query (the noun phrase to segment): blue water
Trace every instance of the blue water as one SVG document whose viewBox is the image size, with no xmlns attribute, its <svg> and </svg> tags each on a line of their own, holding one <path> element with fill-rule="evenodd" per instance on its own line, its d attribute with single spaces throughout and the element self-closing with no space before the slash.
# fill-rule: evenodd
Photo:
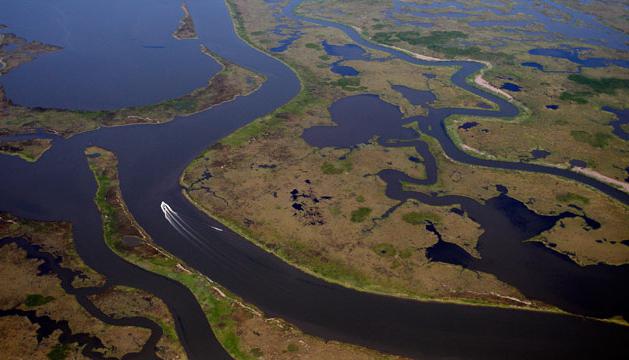
<svg viewBox="0 0 629 360">
<path fill-rule="evenodd" d="M 299 30 L 291 30 L 289 26 L 284 24 L 279 24 L 281 25 L 277 25 L 273 31 L 274 34 L 281 36 L 285 36 L 285 38 L 278 41 L 279 45 L 270 49 L 270 51 L 276 53 L 280 53 L 286 51 L 290 45 L 291 45 L 300 38 L 304 34 Z"/>
<path fill-rule="evenodd" d="M 404 96 L 411 104 L 418 106 L 425 106 L 432 103 L 436 100 L 436 97 L 432 91 L 418 90 L 404 86 L 400 85 L 393 85 L 392 89 L 398 92 Z"/>
<path fill-rule="evenodd" d="M 611 65 L 615 65 L 620 67 L 629 68 L 629 60 L 600 58 L 581 58 L 580 52 L 588 49 L 580 48 L 571 48 L 567 49 L 551 48 L 537 48 L 529 50 L 529 54 L 534 55 L 565 59 L 577 64 L 581 67 L 595 68 L 606 67 Z M 539 69 L 543 71 L 543 66 L 536 64 L 542 67 Z M 537 63 L 529 63 L 533 65 Z M 521 65 L 528 66 L 523 64 Z"/>
<path fill-rule="evenodd" d="M 583 161 L 584 160 L 573 159 L 569 161 L 569 164 L 574 167 L 581 167 L 583 168 L 587 167 L 587 162 Z"/>
<path fill-rule="evenodd" d="M 550 104 L 545 106 L 546 108 L 551 110 L 555 110 L 559 109 L 559 105 L 554 104 Z"/>
<path fill-rule="evenodd" d="M 20 6 L 2 6 L 0 13 L 0 22 L 9 26 L 3 31 L 14 33 L 30 41 L 35 40 L 63 47 L 63 50 L 41 56 L 0 78 L 0 82 L 4 87 L 8 95 L 15 103 L 28 106 L 82 109 L 112 109 L 127 106 L 153 103 L 180 96 L 206 84 L 208 80 L 219 68 L 215 61 L 200 52 L 200 40 L 175 40 L 171 34 L 177 27 L 181 16 L 181 2 L 173 0 L 165 1 L 135 0 L 133 7 L 123 0 L 99 1 L 60 0 L 56 1 L 23 1 Z"/>
<path fill-rule="evenodd" d="M 622 126 L 623 125 L 629 124 L 629 109 L 625 109 L 621 110 L 613 108 L 606 106 L 601 109 L 603 110 L 612 113 L 616 115 L 617 119 L 612 121 L 608 124 L 614 127 L 612 133 L 621 139 L 626 140 L 624 141 L 629 141 L 629 133 L 624 130 Z"/>
<path fill-rule="evenodd" d="M 543 65 L 540 64 L 535 62 L 524 62 L 520 64 L 525 67 L 529 67 L 534 68 L 539 70 L 544 71 L 544 69 Z"/>
<path fill-rule="evenodd" d="M 299 39 L 300 39 L 303 34 L 298 25 L 290 23 L 288 18 L 282 14 L 281 10 L 282 4 L 282 0 L 265 0 L 265 2 L 271 6 L 273 10 L 273 16 L 277 23 L 272 32 L 276 35 L 283 38 L 278 41 L 278 45 L 269 49 L 272 53 L 281 53 L 287 50 L 289 46 Z"/>
<path fill-rule="evenodd" d="M 551 153 L 545 150 L 537 149 L 531 151 L 531 155 L 533 159 L 542 159 L 547 157 L 552 154 Z"/>
<path fill-rule="evenodd" d="M 470 122 L 466 122 L 457 127 L 460 129 L 467 130 L 475 127 L 479 125 L 479 123 L 474 121 Z"/>
<path fill-rule="evenodd" d="M 343 45 L 331 44 L 324 40 L 321 43 L 327 55 L 337 57 L 341 57 L 341 59 L 335 62 L 330 65 L 330 70 L 335 73 L 345 76 L 355 76 L 359 75 L 359 71 L 352 67 L 351 66 L 343 65 L 343 62 L 350 60 L 375 61 L 382 61 L 385 59 L 374 59 L 361 47 L 355 44 L 345 44 Z"/>
<path fill-rule="evenodd" d="M 500 88 L 503 89 L 505 89 L 513 92 L 517 92 L 521 91 L 521 87 L 518 85 L 510 82 L 506 82 L 502 84 Z"/>
</svg>

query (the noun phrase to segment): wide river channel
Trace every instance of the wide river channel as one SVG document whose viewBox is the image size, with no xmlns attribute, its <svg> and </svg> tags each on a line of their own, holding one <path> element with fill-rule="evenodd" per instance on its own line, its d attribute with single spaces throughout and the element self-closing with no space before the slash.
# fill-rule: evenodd
<svg viewBox="0 0 629 360">
<path fill-rule="evenodd" d="M 88 265 L 108 277 L 111 283 L 141 288 L 162 298 L 174 314 L 180 338 L 191 359 L 217 359 L 230 358 L 212 334 L 211 328 L 192 294 L 180 284 L 131 265 L 111 252 L 103 242 L 100 216 L 92 200 L 97 188 L 82 151 L 94 144 L 111 150 L 119 157 L 121 188 L 131 212 L 158 244 L 270 316 L 281 317 L 310 334 L 416 358 L 621 358 L 629 341 L 629 327 L 579 317 L 549 313 L 407 300 L 355 291 L 323 281 L 290 266 L 231 231 L 213 232 L 208 225 L 223 227 L 190 204 L 183 196 L 178 180 L 186 165 L 212 144 L 238 128 L 288 102 L 301 89 L 296 75 L 285 64 L 255 49 L 236 36 L 225 2 L 218 0 L 187 0 L 201 42 L 223 57 L 266 76 L 267 80 L 257 92 L 194 115 L 164 124 L 105 128 L 64 139 L 54 137 L 54 147 L 33 165 L 16 157 L 0 156 L 0 209 L 25 218 L 72 221 L 77 250 Z M 2 1 L 1 23 L 7 23 L 17 35 L 65 46 L 58 54 L 45 55 L 0 79 L 10 99 L 24 105 L 92 109 L 141 104 L 174 97 L 201 85 L 219 67 L 198 53 L 198 42 L 188 46 L 169 39 L 181 15 L 180 2 L 172 0 L 113 1 L 92 6 L 92 1 L 65 0 L 53 3 L 44 1 L 18 2 Z M 587 184 L 627 204 L 629 195 L 593 179 L 569 171 L 529 164 L 479 160 L 459 151 L 440 125 L 424 130 L 439 140 L 450 158 L 475 165 L 555 174 Z M 450 60 L 436 65 L 461 67 L 452 79 L 453 83 L 499 105 L 500 110 L 490 114 L 497 117 L 515 116 L 518 110 L 512 104 L 467 83 L 466 78 L 481 69 L 480 63 Z M 159 204 L 164 200 L 204 238 L 202 246 L 179 234 L 166 220 Z M 340 28 L 361 46 L 381 50 L 413 63 L 426 64 L 400 52 L 366 42 L 350 27 L 316 20 L 317 25 Z M 101 34 L 96 38 L 107 51 L 95 48 L 82 31 Z M 298 20 L 292 12 L 299 0 L 286 7 L 285 14 Z M 123 59 L 112 61 L 110 51 Z M 56 13 L 52 21 L 44 15 Z M 150 63 L 145 69 L 137 64 Z"/>
</svg>

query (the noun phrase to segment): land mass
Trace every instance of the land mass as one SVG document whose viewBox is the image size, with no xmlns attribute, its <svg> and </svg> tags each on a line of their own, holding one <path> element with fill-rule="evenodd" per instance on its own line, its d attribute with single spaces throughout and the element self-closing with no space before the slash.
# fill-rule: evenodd
<svg viewBox="0 0 629 360">
<path fill-rule="evenodd" d="M 3 335 L 0 342 L 5 359 L 40 358 L 58 359 L 75 358 L 112 357 L 119 358 L 142 351 L 153 330 L 144 327 L 111 325 L 109 319 L 123 319 L 133 317 L 146 317 L 161 325 L 164 334 L 157 344 L 149 344 L 157 348 L 147 350 L 164 359 L 182 359 L 186 358 L 174 329 L 174 321 L 165 303 L 144 291 L 118 286 L 110 287 L 105 284 L 105 278 L 87 266 L 81 259 L 74 248 L 71 225 L 67 223 L 30 221 L 4 213 L 0 215 L 0 273 L 4 282 L 0 294 L 0 327 Z M 105 313 L 108 319 L 97 317 L 80 304 L 78 297 L 92 304 Z M 75 295 L 80 288 L 86 295 Z"/>
<path fill-rule="evenodd" d="M 392 147 L 374 137 L 352 147 L 335 146 L 313 147 L 303 140 L 303 134 L 313 127 L 340 125 L 331 116 L 332 107 L 355 94 L 374 94 L 398 108 L 403 115 L 425 114 L 428 107 L 492 108 L 483 99 L 453 86 L 450 80 L 454 69 L 427 65 L 419 66 L 388 58 L 378 51 L 366 50 L 360 57 L 351 39 L 337 29 L 311 25 L 283 51 L 274 51 L 278 37 L 272 30 L 281 16 L 281 6 L 272 6 L 257 0 L 234 0 L 229 2 L 241 36 L 289 64 L 299 74 L 303 90 L 293 101 L 231 134 L 209 149 L 186 169 L 181 181 L 185 193 L 197 206 L 255 243 L 310 273 L 353 288 L 415 298 L 500 306 L 511 306 L 557 311 L 555 307 L 525 296 L 517 289 L 487 272 L 467 270 L 465 266 L 432 260 L 429 254 L 441 243 L 455 244 L 471 258 L 479 257 L 479 239 L 486 229 L 460 209 L 430 205 L 414 200 L 400 202 L 386 195 L 387 186 L 377 174 L 385 169 L 400 171 L 416 179 L 425 177 L 428 159 L 420 156 L 411 144 Z M 489 169 L 460 164 L 448 158 L 437 143 L 418 131 L 417 137 L 428 144 L 437 164 L 436 183 L 411 188 L 434 196 L 461 195 L 482 203 L 501 197 L 500 189 L 507 188 L 510 197 L 519 201 L 536 214 L 547 217 L 571 211 L 576 218 L 559 222 L 549 230 L 531 238 L 546 245 L 548 249 L 569 256 L 577 266 L 603 263 L 619 265 L 629 263 L 629 248 L 623 240 L 629 236 L 624 220 L 629 214 L 627 206 L 585 186 L 548 175 Z M 399 85 L 436 96 L 426 104 L 414 104 L 393 88 Z M 496 83 L 496 74 L 513 60 L 509 55 L 483 56 L 477 60 L 491 59 L 499 64 L 488 71 L 490 83 Z M 339 62 L 356 70 L 351 76 L 334 72 L 334 66 Z M 529 120 L 506 121 L 492 119 L 491 124 L 517 127 Z M 463 132 L 473 117 L 447 120 L 462 127 L 453 132 Z M 460 34 L 435 33 L 431 41 L 449 41 Z M 351 59 L 345 60 L 342 52 L 329 51 L 330 44 L 353 51 Z M 439 46 L 429 53 L 444 54 L 455 52 Z M 599 226 L 593 228 L 585 224 L 582 216 L 595 220 Z M 347 110 L 339 120 L 351 119 L 354 115 Z M 432 43 L 417 42 L 417 49 L 423 49 Z M 408 128 L 418 129 L 417 123 L 409 123 Z M 396 34 L 394 39 L 410 38 Z M 339 5 L 345 2 L 322 2 Z M 529 111 L 521 115 L 530 119 Z M 477 55 L 463 54 L 465 58 Z"/>
<path fill-rule="evenodd" d="M 190 39 L 194 39 L 198 38 L 195 28 L 193 20 L 189 10 L 186 4 L 182 2 L 181 8 L 183 12 L 183 16 L 180 22 L 178 27 L 174 33 L 173 31 L 173 37 L 179 40 Z"/>
</svg>

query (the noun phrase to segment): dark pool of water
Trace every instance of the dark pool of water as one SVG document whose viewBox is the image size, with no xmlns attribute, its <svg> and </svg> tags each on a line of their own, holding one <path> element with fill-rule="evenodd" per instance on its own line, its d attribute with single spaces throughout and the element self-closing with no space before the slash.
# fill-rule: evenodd
<svg viewBox="0 0 629 360">
<path fill-rule="evenodd" d="M 580 167 L 584 168 L 587 167 L 587 163 L 585 161 L 576 159 L 573 159 L 569 161 L 570 166 L 576 167 Z"/>
<path fill-rule="evenodd" d="M 531 151 L 531 155 L 533 159 L 542 159 L 547 157 L 552 154 L 551 153 L 545 150 L 537 149 Z"/>
<path fill-rule="evenodd" d="M 559 105 L 553 104 L 549 104 L 544 107 L 551 110 L 555 110 L 559 109 Z"/>
<path fill-rule="evenodd" d="M 518 85 L 510 82 L 506 82 L 502 84 L 500 88 L 508 90 L 508 91 L 517 92 L 521 91 L 521 87 Z"/>
<path fill-rule="evenodd" d="M 544 71 L 544 66 L 538 63 L 534 62 L 524 62 L 520 64 L 525 67 L 529 67 L 534 68 L 539 70 Z"/>
<path fill-rule="evenodd" d="M 475 127 L 479 125 L 479 123 L 477 122 L 471 121 L 473 122 L 466 122 L 460 125 L 458 128 L 461 129 L 467 130 Z"/>
<path fill-rule="evenodd" d="M 423 161 L 419 158 L 414 156 L 410 156 L 409 155 L 408 160 L 415 163 L 420 163 Z"/>
</svg>

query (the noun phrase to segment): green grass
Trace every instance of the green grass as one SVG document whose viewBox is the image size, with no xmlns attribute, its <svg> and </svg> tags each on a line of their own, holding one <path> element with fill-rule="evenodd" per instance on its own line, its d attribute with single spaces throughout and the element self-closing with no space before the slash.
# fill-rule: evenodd
<svg viewBox="0 0 629 360">
<path fill-rule="evenodd" d="M 565 91 L 561 93 L 560 98 L 560 100 L 573 102 L 579 104 L 585 104 L 589 102 L 587 101 L 589 100 L 585 99 L 593 94 L 589 92 L 573 92 Z"/>
<path fill-rule="evenodd" d="M 259 358 L 263 356 L 263 352 L 260 348 L 256 347 L 257 348 L 252 348 L 251 351 L 252 356 Z"/>
<path fill-rule="evenodd" d="M 399 253 L 400 258 L 405 259 L 407 259 L 411 257 L 413 253 L 413 250 L 410 248 L 405 248 L 407 249 L 400 250 Z"/>
<path fill-rule="evenodd" d="M 459 31 L 432 31 L 427 34 L 424 34 L 418 31 L 401 31 L 399 32 L 378 32 L 373 35 L 372 40 L 382 43 L 392 45 L 402 41 L 412 45 L 422 46 L 439 53 L 443 54 L 448 57 L 467 57 L 480 58 L 488 60 L 501 60 L 505 61 L 513 58 L 513 56 L 498 52 L 483 52 L 478 46 L 461 46 L 457 44 L 458 40 L 466 39 L 468 35 Z"/>
<path fill-rule="evenodd" d="M 107 200 L 106 196 L 112 185 L 111 181 L 104 173 L 100 173 L 97 168 L 92 168 L 97 184 L 97 192 L 95 196 L 95 201 L 101 214 L 103 225 L 103 235 L 105 243 L 116 250 L 121 251 L 125 251 L 121 247 L 120 241 L 118 241 L 120 237 L 116 237 L 116 220 L 115 216 L 116 214 L 115 209 Z"/>
<path fill-rule="evenodd" d="M 308 43 L 304 46 L 311 49 L 320 50 L 322 49 L 322 46 L 316 43 Z"/>
<path fill-rule="evenodd" d="M 337 80 L 330 83 L 333 86 L 341 87 L 343 90 L 350 91 L 355 91 L 364 90 L 365 88 L 361 86 L 361 82 L 359 77 L 344 77 L 342 78 Z"/>
<path fill-rule="evenodd" d="M 28 294 L 24 302 L 24 304 L 28 307 L 35 307 L 43 305 L 48 303 L 54 300 L 54 297 L 50 296 L 46 296 L 39 294 Z"/>
<path fill-rule="evenodd" d="M 219 141 L 225 145 L 229 145 L 234 147 L 238 147 L 244 144 L 254 137 L 263 135 L 264 133 L 279 129 L 288 117 L 303 114 L 306 110 L 317 104 L 321 101 L 320 97 L 316 96 L 316 91 L 319 81 L 316 75 L 309 70 L 294 64 L 290 65 L 299 69 L 299 75 L 302 85 L 302 89 L 300 93 L 288 103 L 277 109 L 270 114 L 266 116 L 259 118 L 237 130 Z"/>
<path fill-rule="evenodd" d="M 287 351 L 291 353 L 294 353 L 299 351 L 299 347 L 298 345 L 294 343 L 289 343 L 287 347 Z"/>
<path fill-rule="evenodd" d="M 394 43 L 402 41 L 406 42 L 412 45 L 433 46 L 441 45 L 450 42 L 454 40 L 467 38 L 467 35 L 459 31 L 431 31 L 427 36 L 417 31 L 401 31 L 399 32 L 378 32 L 373 35 L 373 40 L 384 43 Z"/>
<path fill-rule="evenodd" d="M 278 255 L 289 263 L 298 264 L 302 267 L 311 271 L 320 277 L 334 280 L 358 288 L 364 288 L 370 283 L 364 274 L 350 265 L 342 261 L 329 257 L 306 244 L 294 241 L 292 241 L 274 250 Z"/>
<path fill-rule="evenodd" d="M 385 257 L 392 257 L 396 255 L 397 251 L 393 245 L 386 243 L 381 243 L 372 247 L 373 251 L 380 256 Z"/>
<path fill-rule="evenodd" d="M 409 212 L 402 216 L 403 220 L 408 223 L 414 225 L 424 225 L 429 222 L 434 224 L 439 223 L 440 219 L 438 215 L 428 212 Z"/>
<path fill-rule="evenodd" d="M 589 204 L 590 200 L 586 197 L 578 194 L 568 192 L 566 193 L 562 193 L 557 195 L 556 198 L 559 202 L 566 203 L 579 203 L 583 205 L 585 205 Z"/>
<path fill-rule="evenodd" d="M 56 344 L 52 349 L 47 355 L 48 358 L 52 360 L 62 360 L 66 359 L 69 353 L 69 348 L 67 345 L 63 344 Z"/>
<path fill-rule="evenodd" d="M 577 141 L 587 143 L 593 147 L 599 148 L 603 148 L 607 147 L 609 141 L 612 137 L 611 135 L 606 133 L 598 132 L 594 134 L 591 134 L 585 131 L 576 130 L 571 131 L 571 136 Z"/>
<path fill-rule="evenodd" d="M 599 78 L 601 79 L 592 78 L 579 74 L 572 74 L 568 76 L 569 80 L 588 87 L 597 93 L 611 94 L 615 94 L 617 89 L 629 89 L 629 79 L 611 78 Z"/>
<path fill-rule="evenodd" d="M 347 160 L 342 160 L 344 161 L 339 161 L 334 164 L 329 162 L 325 162 L 321 167 L 322 172 L 327 175 L 336 175 L 351 171 L 353 166 L 351 162 Z"/>
<path fill-rule="evenodd" d="M 371 214 L 372 210 L 371 208 L 365 207 L 361 207 L 356 210 L 352 211 L 351 216 L 351 221 L 354 222 L 359 223 L 357 222 L 362 222 Z"/>
</svg>

